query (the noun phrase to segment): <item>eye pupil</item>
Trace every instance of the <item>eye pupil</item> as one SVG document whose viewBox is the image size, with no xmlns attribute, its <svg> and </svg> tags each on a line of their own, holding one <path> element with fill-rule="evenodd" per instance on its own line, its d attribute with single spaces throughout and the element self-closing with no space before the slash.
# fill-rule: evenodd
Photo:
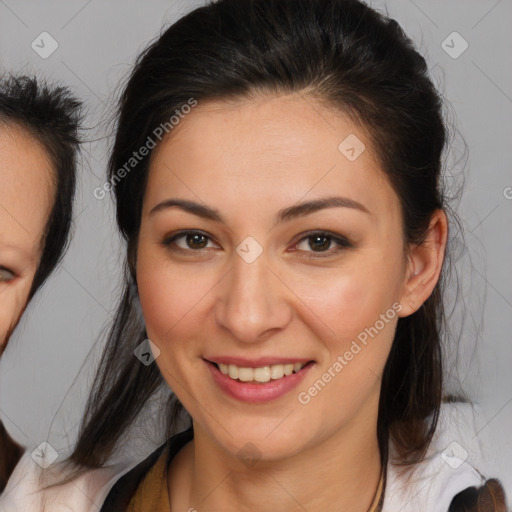
<svg viewBox="0 0 512 512">
<path fill-rule="evenodd" d="M 326 236 L 321 235 L 317 235 L 317 236 L 310 237 L 310 241 L 313 240 L 313 244 L 310 243 L 310 246 L 313 250 L 316 246 L 317 249 L 326 250 L 329 248 L 330 242 L 330 238 Z M 315 244 L 320 241 L 324 242 L 317 245 Z"/>
</svg>

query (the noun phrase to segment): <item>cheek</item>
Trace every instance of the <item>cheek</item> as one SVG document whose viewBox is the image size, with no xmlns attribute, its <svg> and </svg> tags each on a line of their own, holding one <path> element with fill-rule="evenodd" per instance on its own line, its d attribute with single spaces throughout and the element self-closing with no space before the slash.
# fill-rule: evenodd
<svg viewBox="0 0 512 512">
<path fill-rule="evenodd" d="M 171 265 L 155 254 L 156 251 L 147 250 L 140 246 L 137 262 L 137 284 L 148 337 L 163 350 L 168 342 L 178 343 L 179 339 L 185 339 L 188 331 L 197 330 L 197 323 L 195 319 L 201 310 L 201 301 L 213 287 L 215 282 L 210 273 L 202 275 L 198 269 L 191 270 L 183 266 Z"/>
<path fill-rule="evenodd" d="M 329 330 L 323 327 L 315 333 L 321 340 L 325 351 L 321 358 L 318 371 L 301 386 L 297 398 L 301 406 L 311 404 L 311 408 L 306 409 L 313 416 L 321 419 L 322 428 L 338 428 L 340 421 L 346 421 L 371 400 L 378 401 L 380 380 L 392 345 L 400 305 L 395 299 L 390 276 L 376 276 L 370 273 L 354 273 L 326 281 L 321 293 L 309 294 L 307 305 L 321 317 L 322 324 L 328 326 Z M 332 404 L 336 404 L 335 413 Z"/>
<path fill-rule="evenodd" d="M 326 332 L 332 334 L 327 339 L 332 339 L 334 344 L 343 343 L 356 337 L 367 328 L 375 324 L 381 314 L 385 314 L 399 298 L 400 282 L 399 264 L 393 266 L 367 265 L 359 264 L 352 267 L 334 271 L 330 270 L 324 274 L 317 273 L 314 278 L 303 278 L 295 283 L 294 289 L 301 300 L 316 316 L 324 327 Z"/>
<path fill-rule="evenodd" d="M 26 304 L 28 296 L 28 288 L 11 284 L 5 284 L 0 287 L 0 346 L 1 344 L 0 353 L 7 343 L 10 335 L 19 321 Z"/>
<path fill-rule="evenodd" d="M 5 305 L 3 300 L 0 300 L 0 351 L 4 347 L 7 342 L 7 335 L 10 329 L 12 313 L 12 311 Z"/>
<path fill-rule="evenodd" d="M 198 347 L 197 340 L 206 335 L 205 320 L 211 310 L 204 311 L 212 306 L 208 299 L 208 293 L 212 291 L 218 279 L 213 271 L 201 273 L 197 268 L 192 271 L 184 266 L 172 265 L 151 255 L 146 259 L 142 250 L 137 260 L 137 280 L 140 302 L 146 326 L 147 337 L 159 348 L 160 353 L 156 361 L 162 375 L 171 389 L 175 391 L 186 404 L 193 407 L 181 393 L 184 382 L 186 390 L 194 387 L 195 382 L 190 380 L 190 376 L 204 373 L 203 362 L 197 355 Z M 201 395 L 201 390 L 195 390 L 197 396 Z"/>
</svg>

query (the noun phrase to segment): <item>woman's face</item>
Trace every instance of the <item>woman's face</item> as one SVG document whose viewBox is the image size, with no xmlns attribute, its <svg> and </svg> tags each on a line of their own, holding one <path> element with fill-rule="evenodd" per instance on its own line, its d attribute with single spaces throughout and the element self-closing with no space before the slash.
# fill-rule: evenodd
<svg viewBox="0 0 512 512">
<path fill-rule="evenodd" d="M 399 200 L 380 169 L 367 136 L 356 124 L 313 101 L 294 95 L 233 102 L 200 103 L 154 151 L 145 195 L 137 258 L 137 280 L 148 336 L 160 351 L 156 361 L 165 379 L 194 419 L 222 448 L 235 455 L 249 442 L 256 446 L 260 457 L 274 459 L 297 453 L 341 431 L 374 432 L 382 374 L 400 312 L 409 264 L 404 248 Z M 309 363 L 296 374 L 282 377 L 294 363 Z M 170 201 L 187 202 L 184 208 Z M 332 200 L 322 207 L 318 202 Z"/>
<path fill-rule="evenodd" d="M 41 245 L 44 229 L 51 210 L 51 167 L 45 150 L 30 136 L 16 127 L 0 124 L 0 305 L 0 355 L 4 349 L 10 334 L 16 325 L 26 305 L 41 253 Z"/>
</svg>

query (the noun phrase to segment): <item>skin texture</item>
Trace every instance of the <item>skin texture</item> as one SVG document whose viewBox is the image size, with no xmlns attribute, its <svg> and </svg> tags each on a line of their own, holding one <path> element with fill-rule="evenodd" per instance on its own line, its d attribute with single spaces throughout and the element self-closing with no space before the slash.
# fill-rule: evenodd
<svg viewBox="0 0 512 512">
<path fill-rule="evenodd" d="M 45 150 L 29 134 L 17 127 L 1 124 L 0 129 L 0 191 L 0 355 L 4 350 L 11 333 L 25 309 L 33 280 L 41 254 L 43 233 L 51 210 L 52 186 L 51 182 L 52 168 Z"/>
<path fill-rule="evenodd" d="M 265 96 L 234 102 L 210 102 L 201 104 L 154 150 L 144 202 L 137 254 L 137 283 L 149 337 L 161 352 L 156 361 L 166 381 L 193 417 L 195 439 L 184 447 L 170 466 L 169 483 L 172 510 L 291 510 L 368 510 L 382 472 L 376 430 L 381 375 L 391 346 L 398 316 L 410 315 L 428 298 L 438 279 L 446 246 L 447 226 L 443 211 L 433 215 L 430 234 L 422 247 L 408 247 L 404 244 L 399 200 L 383 174 L 364 129 L 310 98 L 290 96 Z M 204 361 L 220 355 L 238 356 L 253 359 L 264 356 L 303 358 L 316 361 L 303 382 L 289 393 L 268 403 L 248 404 L 227 396 L 216 386 Z M 372 325 L 397 302 L 402 308 L 306 406 L 298 401 L 297 393 L 308 389 L 346 351 L 361 332 Z M 273 219 L 278 211 L 304 201 L 340 195 L 362 204 L 369 212 L 345 207 L 328 208 L 273 226 Z M 219 210 L 226 224 L 201 218 L 174 206 L 150 213 L 155 206 L 170 198 L 188 199 Z M 355 161 L 349 161 L 337 148 L 349 134 L 355 134 L 367 147 Z M 235 250 L 250 235 L 264 250 L 254 262 L 248 264 Z M 339 248 L 334 241 L 303 238 L 320 229 L 347 238 L 352 246 Z M 163 241 L 184 229 L 199 230 L 208 237 L 194 242 L 183 236 L 166 247 Z M 257 447 L 257 461 L 249 466 L 237 455 L 248 443 Z"/>
</svg>

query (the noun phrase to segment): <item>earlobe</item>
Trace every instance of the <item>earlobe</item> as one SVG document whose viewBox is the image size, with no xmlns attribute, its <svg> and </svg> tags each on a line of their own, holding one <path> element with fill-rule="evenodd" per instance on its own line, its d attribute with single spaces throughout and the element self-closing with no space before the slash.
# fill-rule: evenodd
<svg viewBox="0 0 512 512">
<path fill-rule="evenodd" d="M 436 210 L 432 216 L 425 239 L 419 244 L 414 244 L 409 247 L 408 262 L 402 293 L 401 302 L 404 306 L 399 317 L 406 317 L 417 311 L 432 293 L 439 279 L 444 259 L 448 233 L 447 217 L 444 211 Z"/>
</svg>

